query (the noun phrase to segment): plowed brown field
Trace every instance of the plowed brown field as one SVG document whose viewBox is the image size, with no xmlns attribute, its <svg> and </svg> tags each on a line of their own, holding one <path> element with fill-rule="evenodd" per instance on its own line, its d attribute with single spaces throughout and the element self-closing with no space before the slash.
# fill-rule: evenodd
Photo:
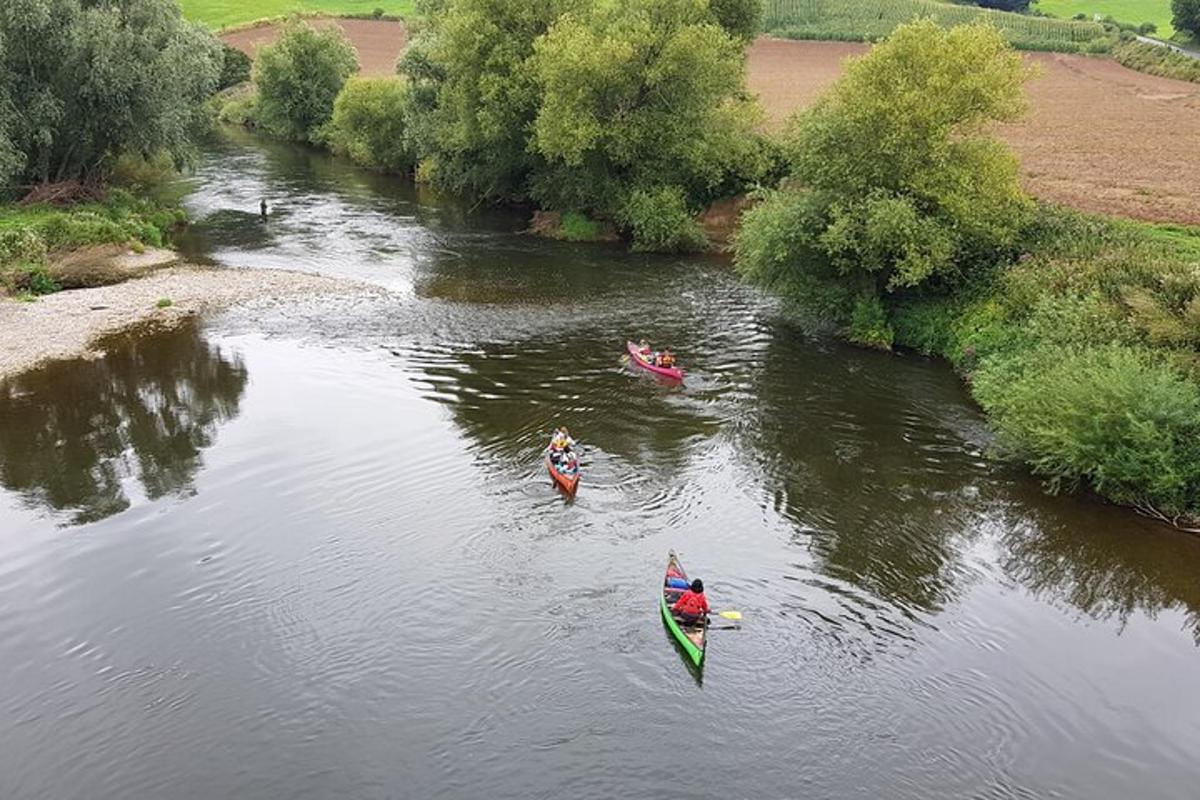
<svg viewBox="0 0 1200 800">
<path fill-rule="evenodd" d="M 1147 220 L 1200 224 L 1200 85 L 1155 77 L 1132 71 L 1109 59 L 1057 54 L 1035 54 L 1028 57 L 1042 65 L 1042 75 L 1028 85 L 1031 109 L 1026 121 L 1001 128 L 1002 136 L 1018 150 L 1027 189 L 1038 197 L 1084 210 Z M 866 45 L 760 39 L 749 50 L 748 83 L 761 98 L 773 125 L 778 126 L 788 115 L 812 102 L 839 74 L 843 59 L 866 51 Z M 358 49 L 365 74 L 390 74 L 406 40 L 400 23 L 342 19 L 340 23 Z M 225 41 L 250 53 L 276 35 L 276 27 L 266 26 L 226 34 Z"/>
</svg>

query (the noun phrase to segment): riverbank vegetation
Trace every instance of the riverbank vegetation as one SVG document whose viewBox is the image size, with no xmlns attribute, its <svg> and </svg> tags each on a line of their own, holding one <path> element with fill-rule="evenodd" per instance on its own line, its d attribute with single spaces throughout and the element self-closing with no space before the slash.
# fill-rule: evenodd
<svg viewBox="0 0 1200 800">
<path fill-rule="evenodd" d="M 303 22 L 293 20 L 276 42 L 261 49 L 252 91 L 226 104 L 221 119 L 253 126 L 280 137 L 323 145 L 372 168 L 396 172 L 414 170 L 418 178 L 459 194 L 489 202 L 530 202 L 576 222 L 571 234 L 615 226 L 639 249 L 666 251 L 703 249 L 707 243 L 696 216 L 707 204 L 773 178 L 779 163 L 777 147 L 761 131 L 762 111 L 744 89 L 745 47 L 756 29 L 761 0 L 632 0 L 619 6 L 598 0 L 528 4 L 497 0 L 456 0 L 428 5 L 426 21 L 401 59 L 403 77 L 348 80 L 353 52 L 336 31 L 316 33 Z"/>
<path fill-rule="evenodd" d="M 210 34 L 182 19 L 177 5 L 170 0 L 132 0 L 83 3 L 78 0 L 9 0 L 0 7 L 0 196 L 0 284 L 11 293 L 44 293 L 71 285 L 71 279 L 54 271 L 55 257 L 69 250 L 97 245 L 159 246 L 181 216 L 169 198 L 151 198 L 149 190 L 194 158 L 196 139 L 209 123 L 203 103 L 218 86 L 224 64 L 221 46 Z"/>
<path fill-rule="evenodd" d="M 991 418 L 1000 450 L 1031 465 L 1054 490 L 1088 486 L 1106 497 L 1180 525 L 1200 520 L 1200 232 L 1101 219 L 1031 202 L 1018 190 L 1014 157 L 986 132 L 989 123 L 1010 119 L 1020 111 L 1026 69 L 992 28 L 976 27 L 945 31 L 927 20 L 905 26 L 851 66 L 824 99 L 792 122 L 786 145 L 792 172 L 781 188 L 764 193 L 759 204 L 746 214 L 737 243 L 736 264 L 745 275 L 789 297 L 808 319 L 835 326 L 851 339 L 876 346 L 904 346 L 947 358 L 968 377 L 974 395 Z"/>
</svg>

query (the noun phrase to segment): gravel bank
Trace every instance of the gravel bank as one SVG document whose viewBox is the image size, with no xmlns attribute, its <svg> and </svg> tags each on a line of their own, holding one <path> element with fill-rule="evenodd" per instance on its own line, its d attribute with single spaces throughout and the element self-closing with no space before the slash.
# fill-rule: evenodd
<svg viewBox="0 0 1200 800">
<path fill-rule="evenodd" d="M 341 294 L 383 291 L 365 284 L 291 271 L 193 267 L 185 265 L 159 271 L 146 277 L 111 286 L 68 291 L 46 296 L 31 303 L 0 299 L 0 378 L 32 368 L 46 361 L 92 354 L 92 345 L 98 338 L 150 320 L 169 326 L 200 312 L 250 301 L 261 302 L 315 294 Z M 160 309 L 157 302 L 166 297 L 172 304 Z"/>
</svg>

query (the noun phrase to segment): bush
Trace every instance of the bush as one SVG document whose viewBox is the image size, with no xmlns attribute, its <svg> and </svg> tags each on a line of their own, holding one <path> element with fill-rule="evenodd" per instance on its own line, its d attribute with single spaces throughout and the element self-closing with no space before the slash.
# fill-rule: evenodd
<svg viewBox="0 0 1200 800">
<path fill-rule="evenodd" d="M 1038 348 L 988 362 L 974 374 L 973 394 L 992 417 L 1001 445 L 1026 460 L 1037 474 L 1046 477 L 1052 490 L 1070 489 L 1085 481 L 1109 498 L 1171 517 L 1200 515 L 1200 386 L 1145 349 L 1115 345 L 1078 350 Z"/>
<path fill-rule="evenodd" d="M 335 101 L 332 119 L 323 134 L 324 138 L 334 152 L 348 157 L 366 167 L 386 172 L 409 173 L 415 169 L 415 161 L 407 138 L 408 86 L 403 80 L 396 78 L 353 78 L 348 80 Z"/>
<path fill-rule="evenodd" d="M 252 90 L 232 97 L 221 105 L 217 115 L 218 119 L 222 123 L 252 128 L 257 126 L 259 103 L 259 94 Z"/>
<path fill-rule="evenodd" d="M 706 245 L 706 240 L 701 226 L 689 211 L 683 192 L 676 187 L 662 187 L 658 189 L 633 191 L 620 211 L 619 218 L 622 225 L 631 232 L 634 250 L 661 252 L 680 252 L 702 250 Z"/>
<path fill-rule="evenodd" d="M 985 135 L 988 123 L 1015 118 L 1023 110 L 1022 84 L 1028 71 L 995 30 L 980 26 L 943 30 L 929 20 L 899 27 L 891 38 L 852 63 L 828 94 L 793 121 L 788 141 L 794 181 L 805 190 L 772 194 L 765 205 L 749 213 L 737 242 L 737 262 L 743 273 L 787 290 L 802 307 L 845 327 L 849 335 L 881 345 L 892 333 L 885 320 L 897 293 L 916 289 L 946 291 L 973 281 L 1011 253 L 1034 207 L 1019 188 L 1016 160 L 1006 147 Z"/>
<path fill-rule="evenodd" d="M 223 90 L 247 82 L 251 76 L 252 61 L 248 55 L 242 51 L 226 44 L 222 44 L 222 50 L 224 59 L 217 86 L 218 91 Z"/>
<path fill-rule="evenodd" d="M 254 81 L 258 91 L 257 120 L 259 127 L 269 134 L 290 140 L 320 142 L 321 128 L 331 119 L 335 100 L 349 76 L 358 69 L 357 55 L 339 27 L 331 27 L 318 31 L 297 19 L 287 22 L 277 42 L 261 48 L 254 71 Z"/>
<path fill-rule="evenodd" d="M 657 241 L 667 250 L 691 249 L 700 239 L 690 213 L 710 200 L 714 191 L 727 190 L 770 169 L 770 158 L 754 133 L 761 111 L 743 95 L 744 44 L 713 23 L 704 4 L 688 0 L 630 0 L 617 6 L 599 2 L 559 18 L 535 45 L 532 64 L 541 94 L 530 146 L 547 162 L 535 170 L 530 186 L 534 197 L 548 207 L 579 209 L 618 220 L 635 235 L 635 248 L 648 249 Z M 628 186 L 644 190 L 631 197 Z"/>
<path fill-rule="evenodd" d="M 603 229 L 600 223 L 589 218 L 585 215 L 574 212 L 567 212 L 562 214 L 556 237 L 566 241 L 579 242 L 595 241 L 601 236 Z"/>
</svg>

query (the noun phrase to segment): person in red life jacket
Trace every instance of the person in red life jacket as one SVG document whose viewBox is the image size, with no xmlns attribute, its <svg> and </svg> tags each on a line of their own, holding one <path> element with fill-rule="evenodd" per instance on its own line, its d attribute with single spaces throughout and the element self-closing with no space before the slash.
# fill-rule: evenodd
<svg viewBox="0 0 1200 800">
<path fill-rule="evenodd" d="M 708 614 L 710 610 L 704 591 L 703 582 L 699 579 L 694 579 L 690 586 L 670 608 L 673 613 L 688 620 L 699 620 Z"/>
<path fill-rule="evenodd" d="M 672 368 L 676 365 L 676 359 L 669 347 L 657 354 L 657 364 L 659 367 Z"/>
</svg>

